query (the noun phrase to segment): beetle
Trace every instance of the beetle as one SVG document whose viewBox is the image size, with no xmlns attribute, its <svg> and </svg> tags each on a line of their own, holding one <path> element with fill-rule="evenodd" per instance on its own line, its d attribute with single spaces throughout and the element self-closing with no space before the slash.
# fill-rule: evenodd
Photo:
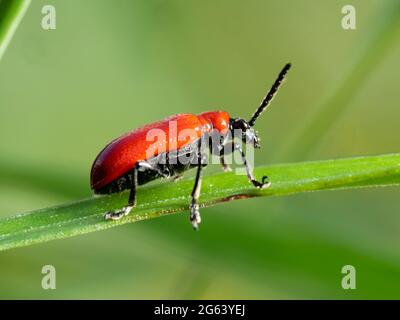
<svg viewBox="0 0 400 320">
<path fill-rule="evenodd" d="M 219 156 L 221 165 L 227 171 L 231 168 L 224 162 L 224 155 L 230 152 L 238 151 L 246 169 L 248 180 L 257 188 L 268 188 L 271 184 L 267 176 L 263 176 L 261 182 L 255 179 L 240 143 L 235 142 L 234 130 L 241 132 L 242 143 L 252 144 L 254 148 L 260 148 L 259 139 L 257 133 L 253 128 L 257 119 L 268 106 L 274 97 L 292 64 L 288 63 L 283 68 L 267 94 L 249 121 L 239 118 L 231 118 L 226 111 L 215 111 L 205 112 L 198 115 L 190 114 L 179 114 L 160 121 L 149 124 L 125 134 L 109 143 L 97 156 L 92 166 L 90 180 L 92 188 L 95 194 L 105 194 L 116 193 L 130 188 L 128 203 L 123 209 L 105 213 L 105 219 L 117 220 L 129 214 L 136 204 L 136 192 L 138 186 L 159 178 L 180 177 L 184 171 L 193 168 L 197 168 L 194 186 L 191 194 L 190 211 L 190 220 L 193 227 L 196 231 L 201 220 L 198 201 L 200 194 L 203 167 L 207 165 L 205 158 L 206 147 L 204 142 L 212 136 L 218 135 L 219 139 L 217 145 L 209 148 L 210 152 Z M 153 139 L 149 139 L 149 132 L 160 131 L 166 134 L 155 143 Z M 184 137 L 178 136 L 178 132 L 191 128 L 192 134 Z M 170 127 L 171 123 L 175 123 L 176 129 L 173 133 Z M 149 149 L 153 148 L 156 144 L 157 148 L 149 155 Z M 180 161 L 189 159 L 191 161 Z"/>
</svg>

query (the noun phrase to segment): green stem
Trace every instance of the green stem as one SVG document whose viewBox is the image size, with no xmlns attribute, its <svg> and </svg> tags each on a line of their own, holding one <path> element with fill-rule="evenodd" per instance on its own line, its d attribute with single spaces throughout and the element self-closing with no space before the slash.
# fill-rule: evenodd
<svg viewBox="0 0 400 320">
<path fill-rule="evenodd" d="M 163 183 L 151 186 L 143 187 L 138 190 L 138 206 L 126 217 L 118 221 L 105 221 L 103 216 L 106 211 L 117 209 L 125 205 L 127 200 L 127 192 L 106 196 L 96 197 L 72 203 L 34 211 L 6 218 L 0 219 L 0 250 L 4 250 L 101 230 L 120 225 L 188 210 L 189 195 L 193 185 L 193 179 L 188 179 L 175 183 L 172 187 Z M 255 169 L 256 176 L 268 175 L 272 183 L 270 188 L 263 190 L 254 189 L 247 181 L 246 176 L 229 173 L 216 174 L 204 177 L 201 198 L 201 206 L 206 207 L 228 201 L 256 197 L 279 196 L 312 191 L 400 185 L 400 153 L 385 155 L 279 165 L 262 167 Z"/>
</svg>

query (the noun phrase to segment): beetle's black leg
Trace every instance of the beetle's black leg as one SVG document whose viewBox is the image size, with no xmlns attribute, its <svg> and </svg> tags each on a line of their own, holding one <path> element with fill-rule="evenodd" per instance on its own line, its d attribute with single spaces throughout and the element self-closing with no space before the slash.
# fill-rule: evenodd
<svg viewBox="0 0 400 320">
<path fill-rule="evenodd" d="M 222 167 L 225 172 L 229 172 L 232 171 L 231 167 L 229 167 L 231 166 L 225 163 L 224 155 L 220 155 L 220 163 Z"/>
<path fill-rule="evenodd" d="M 191 194 L 190 215 L 190 220 L 194 229 L 197 230 L 198 228 L 198 224 L 200 224 L 201 220 L 198 201 L 200 194 L 201 189 L 202 171 L 202 166 L 200 163 L 197 167 L 197 171 L 195 180 L 195 184 L 193 190 Z"/>
<path fill-rule="evenodd" d="M 128 204 L 128 205 L 119 210 L 111 212 L 107 212 L 105 215 L 105 219 L 107 220 L 111 219 L 112 220 L 118 220 L 125 216 L 129 214 L 129 213 L 136 205 L 136 191 L 138 184 L 138 171 L 140 164 L 137 164 L 133 170 L 132 175 L 132 184 L 129 197 Z"/>
<path fill-rule="evenodd" d="M 218 138 L 214 138 L 214 139 L 210 138 L 210 152 L 215 155 L 219 156 L 220 162 L 221 165 L 224 171 L 227 172 L 232 171 L 231 167 L 225 162 L 225 158 L 224 156 L 230 153 L 232 153 L 232 150 L 225 150 L 225 153 L 224 150 L 224 146 L 228 144 L 227 143 L 229 136 L 223 137 L 219 136 Z M 218 140 L 218 142 L 215 141 Z"/>
<path fill-rule="evenodd" d="M 197 171 L 195 179 L 195 182 L 193 190 L 191 194 L 190 215 L 190 220 L 194 229 L 197 230 L 199 225 L 201 221 L 201 218 L 199 208 L 198 200 L 200 196 L 202 178 L 202 174 L 203 166 L 206 165 L 205 155 L 203 155 L 201 151 L 201 147 L 200 145 L 199 150 L 197 162 Z"/>
<path fill-rule="evenodd" d="M 225 157 L 223 157 L 227 154 L 232 153 L 232 144 L 228 144 L 224 145 L 221 145 L 221 148 L 219 156 L 220 162 L 220 163 L 222 167 L 225 172 L 229 172 L 232 171 L 231 167 L 227 164 L 225 162 Z M 227 150 L 226 151 L 225 146 L 227 146 L 231 147 L 231 150 Z"/>
<path fill-rule="evenodd" d="M 173 181 L 176 182 L 181 181 L 179 180 L 183 179 L 183 175 L 181 174 L 177 174 L 179 175 L 176 175 L 173 177 Z"/>
<path fill-rule="evenodd" d="M 222 153 L 224 152 L 226 147 L 227 147 L 231 148 L 227 150 L 228 154 L 230 150 L 237 151 L 240 153 L 243 163 L 246 169 L 247 176 L 249 180 L 255 187 L 260 188 L 266 188 L 270 187 L 271 183 L 267 181 L 268 177 L 267 176 L 263 176 L 261 182 L 257 181 L 253 174 L 248 162 L 247 161 L 246 156 L 243 150 L 242 149 L 240 144 L 232 142 L 231 144 L 225 145 L 221 151 Z"/>
</svg>

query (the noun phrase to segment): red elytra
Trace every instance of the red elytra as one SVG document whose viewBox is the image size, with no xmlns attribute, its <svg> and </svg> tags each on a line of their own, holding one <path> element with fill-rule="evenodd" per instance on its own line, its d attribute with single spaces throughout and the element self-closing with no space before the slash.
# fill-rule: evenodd
<svg viewBox="0 0 400 320">
<path fill-rule="evenodd" d="M 157 155 L 160 153 L 175 151 L 193 142 L 202 136 L 205 132 L 209 132 L 213 129 L 218 130 L 222 135 L 226 134 L 229 128 L 230 115 L 224 111 L 212 111 L 202 113 L 198 115 L 190 114 L 180 114 L 143 126 L 121 136 L 110 143 L 103 149 L 94 161 L 91 172 L 91 185 L 92 189 L 96 190 L 100 189 L 132 169 L 138 162 L 148 160 L 148 154 Z M 165 138 L 161 141 L 157 141 L 157 147 L 153 152 L 149 152 L 149 150 L 155 142 L 151 139 L 145 139 L 152 128 L 162 130 L 165 134 Z M 187 135 L 183 129 L 190 129 L 195 134 Z M 176 130 L 170 130 L 171 123 L 176 123 Z"/>
</svg>

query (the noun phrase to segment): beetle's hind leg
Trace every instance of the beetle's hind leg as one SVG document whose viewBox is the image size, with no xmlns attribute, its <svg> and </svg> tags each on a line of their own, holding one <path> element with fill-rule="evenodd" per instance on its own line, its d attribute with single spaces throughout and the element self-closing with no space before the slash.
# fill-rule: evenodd
<svg viewBox="0 0 400 320">
<path fill-rule="evenodd" d="M 176 175 L 172 178 L 174 182 L 177 182 L 183 179 L 184 175 L 183 177 L 183 174 L 178 174 Z"/>
<path fill-rule="evenodd" d="M 107 212 L 104 217 L 107 220 L 118 220 L 125 216 L 129 214 L 132 209 L 136 206 L 136 191 L 138 184 L 138 173 L 139 165 L 136 165 L 132 173 L 132 184 L 129 197 L 128 204 L 128 205 L 119 210 L 115 211 Z"/>
</svg>

